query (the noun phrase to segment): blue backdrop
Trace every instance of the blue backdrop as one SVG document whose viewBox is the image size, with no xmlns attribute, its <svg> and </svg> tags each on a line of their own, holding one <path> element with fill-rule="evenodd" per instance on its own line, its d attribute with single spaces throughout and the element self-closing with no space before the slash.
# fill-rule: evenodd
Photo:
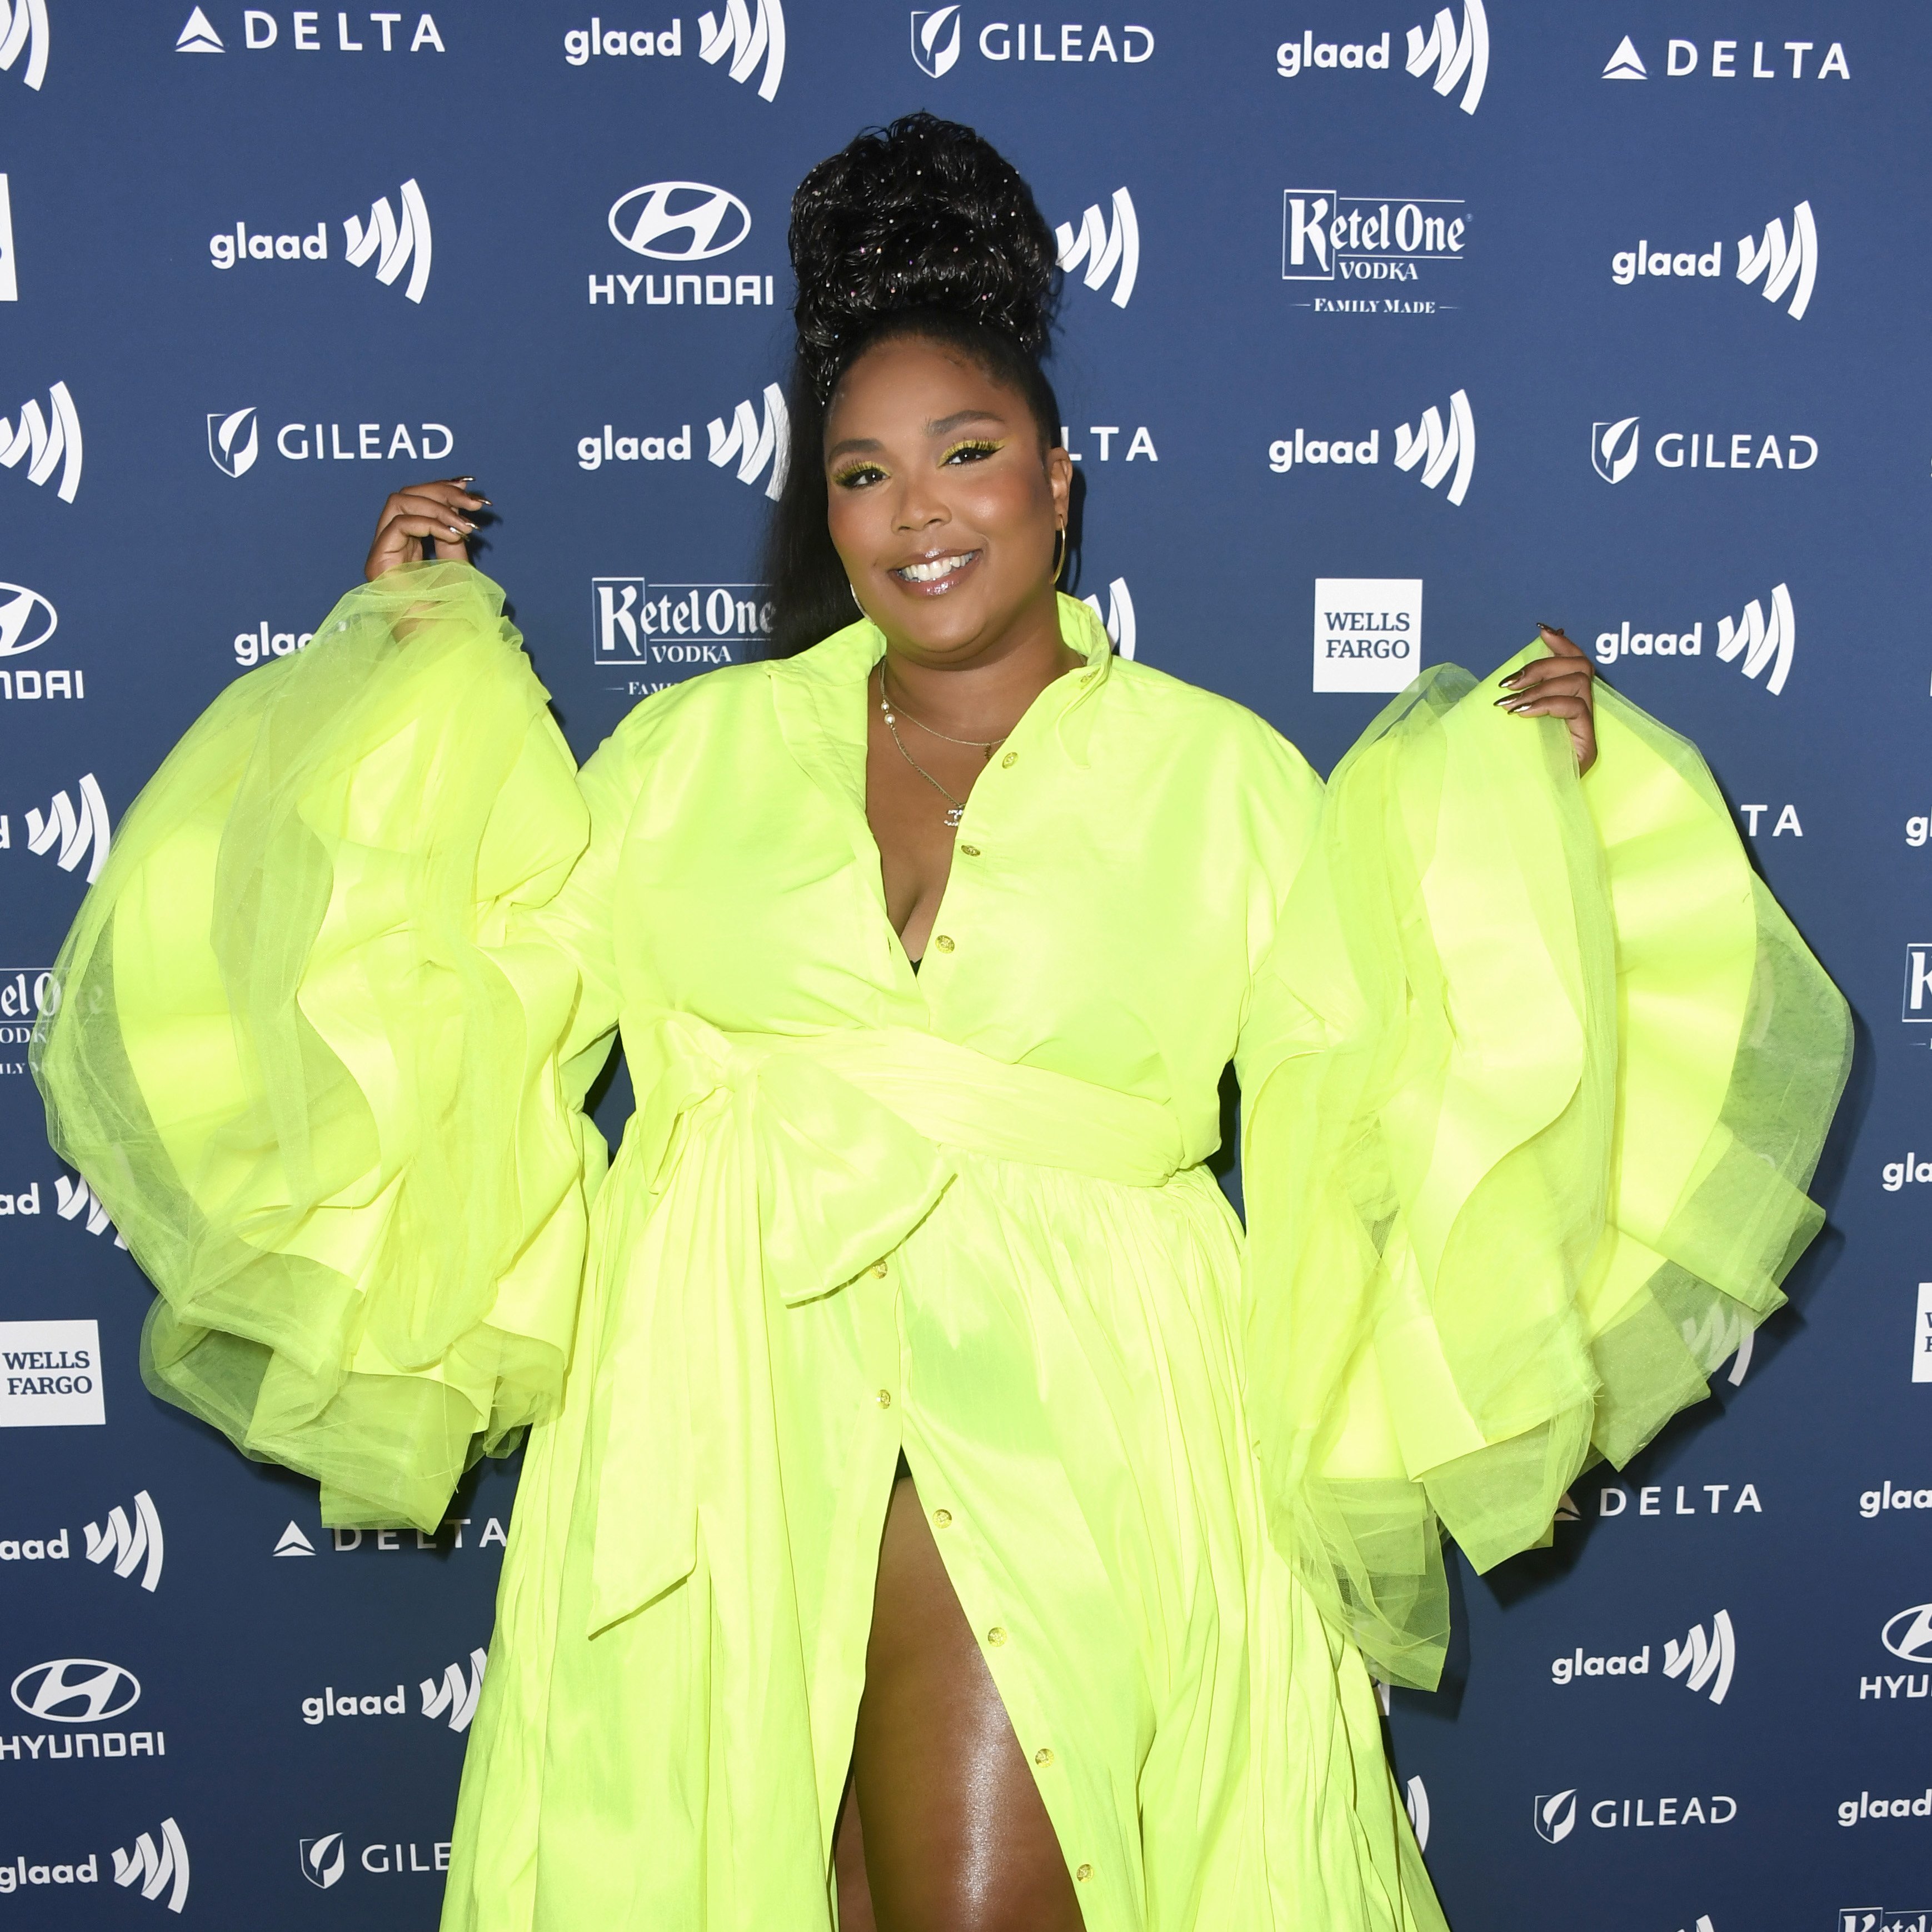
<svg viewBox="0 0 1932 1932">
<path fill-rule="evenodd" d="M 1256 707 L 1325 767 L 1420 662 L 1489 667 L 1546 619 L 1591 644 L 1618 686 L 1705 748 L 1759 865 L 1858 1010 L 1858 1070 L 1820 1181 L 1832 1226 L 1793 1279 L 1793 1304 L 1631 1470 L 1583 1480 L 1546 1550 L 1458 1583 L 1459 1636 L 1442 1693 L 1393 1696 L 1390 1748 L 1455 1924 L 1609 1932 L 1924 1930 L 1932 1894 L 1932 1287 L 1920 1286 L 1932 1161 L 1932 930 L 1924 738 L 1932 677 L 1918 604 L 1932 464 L 1926 215 L 1932 16 L 1903 0 L 1462 0 L 1430 16 L 1420 0 L 1123 0 L 1111 10 L 749 0 L 673 16 L 676 0 L 442 0 L 391 13 L 154 0 L 0 0 L 0 1924 L 430 1927 L 516 1472 L 478 1473 L 439 1538 L 325 1532 L 309 1485 L 255 1466 L 142 1390 L 134 1363 L 146 1290 L 85 1189 L 47 1152 L 24 1042 L 52 956 L 115 821 L 190 718 L 250 664 L 296 648 L 358 570 L 380 499 L 406 478 L 474 472 L 500 509 L 484 546 L 580 754 L 646 691 L 758 647 L 756 535 L 784 452 L 788 196 L 804 169 L 860 128 L 920 106 L 973 122 L 1018 162 L 1058 232 L 1068 275 L 1054 374 L 1084 491 L 1075 572 L 1126 650 Z"/>
</svg>

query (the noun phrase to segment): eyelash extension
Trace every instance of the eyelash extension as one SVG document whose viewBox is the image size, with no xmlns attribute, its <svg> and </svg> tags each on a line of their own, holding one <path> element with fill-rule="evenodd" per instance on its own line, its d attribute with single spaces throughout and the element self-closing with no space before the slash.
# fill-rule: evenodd
<svg viewBox="0 0 1932 1932">
<path fill-rule="evenodd" d="M 861 463 L 835 472 L 832 479 L 835 484 L 842 488 L 850 488 L 860 478 L 868 476 L 882 476 L 886 473 L 874 464 Z"/>
<path fill-rule="evenodd" d="M 942 465 L 951 461 L 955 457 L 963 454 L 974 453 L 987 455 L 996 453 L 1004 446 L 1004 440 L 969 439 L 950 448 L 940 459 Z"/>
</svg>

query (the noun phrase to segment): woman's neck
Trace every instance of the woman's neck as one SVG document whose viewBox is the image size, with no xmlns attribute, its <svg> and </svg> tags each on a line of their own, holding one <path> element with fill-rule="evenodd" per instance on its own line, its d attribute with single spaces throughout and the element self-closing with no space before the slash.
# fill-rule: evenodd
<svg viewBox="0 0 1932 1932">
<path fill-rule="evenodd" d="M 1084 660 L 1063 640 L 1059 629 L 1057 598 L 1050 594 L 1042 608 L 1030 609 L 993 642 L 961 656 L 949 658 L 897 646 L 889 639 L 884 670 L 887 694 L 926 724 L 956 738 L 969 741 L 989 740 L 1006 734 L 1046 686 Z"/>
</svg>

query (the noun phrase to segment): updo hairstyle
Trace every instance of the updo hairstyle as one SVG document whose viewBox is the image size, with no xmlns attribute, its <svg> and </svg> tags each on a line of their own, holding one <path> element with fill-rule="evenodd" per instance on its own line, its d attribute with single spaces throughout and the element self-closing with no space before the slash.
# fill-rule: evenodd
<svg viewBox="0 0 1932 1932">
<path fill-rule="evenodd" d="M 790 656 L 851 623 L 859 614 L 827 526 L 827 490 L 820 454 L 826 410 L 842 375 L 866 350 L 888 340 L 916 338 L 957 350 L 1024 400 L 1038 428 L 1042 452 L 1059 442 L 1059 407 L 1040 363 L 1048 344 L 1058 274 L 1054 238 L 1018 172 L 973 129 L 920 112 L 864 134 L 811 170 L 794 195 L 788 241 L 796 281 L 796 345 L 788 396 L 792 461 L 767 533 L 765 572 L 776 605 L 771 654 Z"/>
</svg>

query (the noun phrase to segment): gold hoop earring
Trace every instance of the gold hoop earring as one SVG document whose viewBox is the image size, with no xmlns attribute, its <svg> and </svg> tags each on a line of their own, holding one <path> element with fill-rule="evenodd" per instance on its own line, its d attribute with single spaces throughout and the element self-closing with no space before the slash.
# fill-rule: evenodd
<svg viewBox="0 0 1932 1932">
<path fill-rule="evenodd" d="M 855 588 L 848 580 L 848 589 L 855 607 L 862 617 L 866 614 Z"/>
<path fill-rule="evenodd" d="M 1058 539 L 1054 570 L 1052 574 L 1052 583 L 1057 586 L 1064 566 L 1067 549 L 1067 532 L 1065 526 L 1059 526 L 1058 532 Z"/>
</svg>

